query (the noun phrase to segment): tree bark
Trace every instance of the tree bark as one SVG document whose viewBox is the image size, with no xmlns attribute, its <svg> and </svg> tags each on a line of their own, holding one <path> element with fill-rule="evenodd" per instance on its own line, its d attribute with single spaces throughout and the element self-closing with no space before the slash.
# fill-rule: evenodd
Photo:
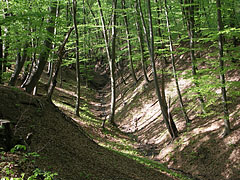
<svg viewBox="0 0 240 180">
<path fill-rule="evenodd" d="M 194 9 L 194 4 L 193 6 L 194 0 L 185 0 L 185 5 L 188 7 L 183 7 L 185 16 L 186 14 L 187 24 L 188 34 L 190 41 L 189 39 L 190 56 L 192 67 L 192 73 L 194 81 L 195 86 L 199 89 L 200 86 L 198 80 L 199 79 L 198 77 L 196 64 L 195 49 L 194 51 L 195 45 L 195 40 L 194 42 L 195 34 L 195 29 Z M 202 95 L 200 91 L 199 93 L 199 90 L 197 90 L 197 99 L 199 100 L 201 107 L 203 113 L 206 113 L 205 107 L 205 103 Z"/>
<path fill-rule="evenodd" d="M 167 1 L 165 0 L 165 11 L 167 27 L 169 35 L 168 34 L 169 38 L 169 45 L 171 56 L 171 60 L 173 72 L 174 77 L 177 91 L 182 111 L 183 114 L 186 122 L 186 124 L 190 122 L 190 121 L 187 115 L 183 102 L 181 93 L 178 81 L 178 77 L 176 71 L 175 59 L 173 53 L 173 45 L 171 33 L 170 24 L 168 16 Z"/>
<path fill-rule="evenodd" d="M 37 84 L 40 78 L 47 61 L 48 57 L 49 57 L 49 53 L 52 46 L 52 39 L 53 38 L 49 37 L 44 41 L 44 45 L 45 47 L 40 54 L 39 58 L 39 62 L 36 69 L 32 71 L 30 75 L 29 76 L 29 80 L 28 78 L 27 82 L 21 87 L 24 88 L 26 92 L 31 93 L 33 93 L 32 92 L 34 88 Z M 48 28 L 47 26 L 47 32 L 52 35 L 54 34 L 54 19 L 56 11 L 56 1 L 53 1 L 51 5 L 51 7 L 49 7 L 51 17 L 48 20 L 49 24 L 50 24 Z"/>
<path fill-rule="evenodd" d="M 3 82 L 3 70 L 2 72 L 3 68 L 2 70 L 3 63 L 2 65 L 3 59 L 3 48 L 2 33 L 2 29 L 0 25 L 0 84 L 4 83 Z"/>
<path fill-rule="evenodd" d="M 108 60 L 110 68 L 111 84 L 111 108 L 109 117 L 109 121 L 114 125 L 115 125 L 114 119 L 115 113 L 116 90 L 115 73 L 115 50 L 116 32 L 115 26 L 116 22 L 116 14 L 115 9 L 116 11 L 117 0 L 114 0 L 112 1 L 113 5 L 112 24 L 112 54 L 110 54 L 110 45 L 108 37 L 108 35 L 104 18 L 103 14 L 100 0 L 97 0 L 99 8 L 101 20 L 105 44 L 107 55 Z"/>
<path fill-rule="evenodd" d="M 54 53 L 56 52 L 52 52 L 51 54 L 52 56 L 52 60 L 48 62 L 48 70 L 47 74 L 49 75 L 49 79 L 47 85 L 47 87 L 49 87 L 52 79 L 53 77 L 54 61 L 53 62 L 54 57 Z M 58 18 L 60 14 L 60 6 L 61 5 L 57 4 L 56 13 L 56 18 Z M 55 22 L 54 33 L 54 37 L 56 37 L 57 33 L 56 23 Z M 56 45 L 54 42 L 52 45 L 52 49 L 53 49 L 57 46 Z"/>
<path fill-rule="evenodd" d="M 128 47 L 128 57 L 130 62 L 130 66 L 132 77 L 135 83 L 136 84 L 138 80 L 137 79 L 134 68 L 132 58 L 132 50 L 130 38 L 128 23 L 127 15 L 124 11 L 123 13 L 125 26 L 126 30 L 126 34 Z M 122 5 L 122 9 L 124 10 L 126 9 L 125 4 L 125 0 L 123 0 L 121 1 Z"/>
<path fill-rule="evenodd" d="M 115 73 L 115 64 L 116 54 L 115 50 L 116 46 L 116 14 L 117 0 L 113 0 L 113 4 L 112 6 L 113 10 L 112 19 L 112 55 L 110 63 L 110 67 L 111 81 L 111 89 L 112 93 L 111 100 L 111 113 L 109 119 L 111 123 L 115 125 L 114 119 L 115 115 L 115 111 L 116 97 L 116 90 Z"/>
<path fill-rule="evenodd" d="M 231 128 L 230 129 L 229 115 L 227 103 L 226 86 L 224 71 L 224 67 L 223 52 L 224 52 L 223 45 L 223 36 L 221 33 L 224 29 L 223 23 L 222 20 L 221 3 L 221 1 L 220 0 L 216 0 L 217 14 L 218 28 L 219 34 L 219 38 L 218 42 L 219 46 L 219 61 L 220 75 L 221 85 L 222 83 L 221 89 L 222 97 L 222 101 L 224 112 L 224 125 L 225 127 L 224 132 L 224 136 L 230 134 Z"/>
<path fill-rule="evenodd" d="M 149 32 L 150 38 L 148 49 L 149 47 L 150 59 L 152 64 L 152 68 L 154 79 L 155 88 L 159 103 L 163 116 L 164 121 L 170 134 L 172 138 L 173 139 L 177 137 L 178 136 L 178 132 L 173 130 L 171 127 L 172 127 L 176 124 L 170 126 L 168 112 L 168 108 L 166 102 L 166 100 L 163 100 L 161 95 L 158 83 L 157 73 L 156 71 L 154 55 L 154 38 L 152 20 L 151 7 L 150 0 L 147 0 L 147 5 L 149 20 Z M 140 6 L 140 0 L 138 0 L 139 4 Z M 146 32 L 146 28 L 143 29 L 145 29 L 145 33 Z M 140 18 L 143 19 L 143 16 Z M 174 123 L 173 121 L 170 123 Z M 144 34 L 146 35 L 146 33 Z"/>
<path fill-rule="evenodd" d="M 75 0 L 72 1 L 73 9 L 73 21 L 76 38 L 75 36 L 76 41 L 75 39 L 75 41 L 76 45 L 75 43 L 76 48 L 75 46 L 76 60 L 76 72 L 77 88 L 77 96 L 75 108 L 75 112 L 76 116 L 80 116 L 79 112 L 80 104 L 80 71 L 79 54 L 79 37 L 77 23 L 76 17 L 77 5 L 77 1 Z"/>
<path fill-rule="evenodd" d="M 9 83 L 10 86 L 15 86 L 17 79 L 22 69 L 27 58 L 27 50 L 29 46 L 29 43 L 26 43 L 26 44 L 23 51 L 23 55 L 21 57 L 20 52 L 19 52 L 17 56 L 15 68 L 14 72 L 11 77 Z"/>
<path fill-rule="evenodd" d="M 135 3 L 135 9 L 137 14 L 136 25 L 137 30 L 138 34 L 138 39 L 140 47 L 141 59 L 142 68 L 144 76 L 144 78 L 146 82 L 146 83 L 150 83 L 150 81 L 149 81 L 146 69 L 146 66 L 144 54 L 144 40 L 141 27 L 140 26 L 138 18 L 139 13 L 138 8 L 138 3 Z"/>
<path fill-rule="evenodd" d="M 62 63 L 62 59 L 64 54 L 64 48 L 69 38 L 72 31 L 73 31 L 74 27 L 71 27 L 66 35 L 64 40 L 60 47 L 59 46 L 58 53 L 58 58 L 57 62 L 55 66 L 55 72 L 54 70 L 53 74 L 48 91 L 47 97 L 50 102 L 51 100 L 51 98 L 54 90 L 57 83 L 57 77 L 60 70 L 60 67 Z"/>
</svg>

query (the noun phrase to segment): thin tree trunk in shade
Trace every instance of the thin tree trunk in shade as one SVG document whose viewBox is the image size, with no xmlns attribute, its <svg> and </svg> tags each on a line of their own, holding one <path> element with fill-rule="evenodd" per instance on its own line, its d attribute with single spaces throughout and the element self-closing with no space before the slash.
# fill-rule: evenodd
<svg viewBox="0 0 240 180">
<path fill-rule="evenodd" d="M 148 83 L 151 81 L 149 81 L 146 69 L 146 66 L 144 54 L 144 40 L 141 27 L 140 26 L 139 21 L 140 20 L 136 19 L 136 26 L 138 34 L 138 39 L 140 47 L 141 59 L 142 68 L 144 76 L 144 78 L 147 84 Z M 135 3 L 135 7 L 137 14 L 139 14 L 138 12 L 138 8 L 137 3 Z"/>
<path fill-rule="evenodd" d="M 64 40 L 60 47 L 59 46 L 58 53 L 58 59 L 55 65 L 55 72 L 54 70 L 53 74 L 48 91 L 47 97 L 50 102 L 51 100 L 51 98 L 54 90 L 57 83 L 57 77 L 60 70 L 60 67 L 62 63 L 62 59 L 64 54 L 64 48 L 70 36 L 70 35 L 74 28 L 72 27 L 71 27 L 66 35 Z"/>
<path fill-rule="evenodd" d="M 3 63 L 3 42 L 1 36 L 2 38 L 2 30 L 0 25 L 0 84 L 2 84 L 2 82 L 3 76 L 2 78 L 3 74 L 2 67 L 3 66 L 2 61 Z"/>
<path fill-rule="evenodd" d="M 187 24 L 188 34 L 190 41 L 189 39 L 190 56 L 192 67 L 192 72 L 194 84 L 197 87 L 195 88 L 199 89 L 200 86 L 198 81 L 199 79 L 197 72 L 196 61 L 195 52 L 194 47 L 195 49 L 195 40 L 194 42 L 195 34 L 195 29 L 194 31 L 195 26 L 194 9 L 194 4 L 193 6 L 194 0 L 185 0 L 185 3 L 183 4 L 188 5 L 184 8 L 185 16 L 186 14 Z M 205 104 L 203 97 L 203 95 L 197 90 L 197 99 L 199 100 L 201 107 L 203 113 L 206 113 Z"/>
<path fill-rule="evenodd" d="M 73 21 L 76 38 L 75 36 L 75 41 L 76 45 L 75 43 L 76 48 L 75 46 L 76 63 L 76 72 L 77 88 L 77 97 L 75 107 L 75 112 L 76 116 L 80 116 L 79 112 L 80 104 L 80 70 L 79 53 L 79 37 L 77 23 L 76 15 L 77 7 L 77 1 L 75 0 L 72 1 L 73 9 Z"/>
<path fill-rule="evenodd" d="M 155 0 L 155 2 L 157 5 L 157 13 L 158 19 L 157 17 L 158 29 L 157 27 L 158 36 L 162 38 L 162 34 L 160 26 L 161 26 L 161 22 L 160 17 L 161 16 L 160 11 L 161 11 L 160 7 L 161 7 L 159 3 L 158 4 L 158 0 Z M 160 49 L 165 49 L 165 43 L 162 42 L 162 40 L 160 40 L 161 46 L 157 48 Z M 166 65 L 167 64 L 168 64 L 166 56 L 162 53 L 163 59 Z"/>
<path fill-rule="evenodd" d="M 14 72 L 11 77 L 9 83 L 10 86 L 15 86 L 17 79 L 22 69 L 27 58 L 27 48 L 29 47 L 29 43 L 26 43 L 25 47 L 24 48 L 22 57 L 20 54 L 22 53 L 19 52 L 17 56 L 16 62 L 16 66 Z"/>
<path fill-rule="evenodd" d="M 175 81 L 177 91 L 179 100 L 180 101 L 181 109 L 185 119 L 186 123 L 189 123 L 190 121 L 187 115 L 183 102 L 181 93 L 178 81 L 178 77 L 176 71 L 175 58 L 173 54 L 173 45 L 170 26 L 168 15 L 167 3 L 166 0 L 165 1 L 165 11 L 167 27 L 169 35 L 168 34 L 169 38 L 169 46 L 171 54 L 171 58 L 173 73 Z"/>
<path fill-rule="evenodd" d="M 149 34 L 150 38 L 148 49 L 149 49 L 150 57 L 154 79 L 155 88 L 158 99 L 159 104 L 162 112 L 164 121 L 169 132 L 172 138 L 173 139 L 178 136 L 177 131 L 173 131 L 169 122 L 168 109 L 165 98 L 163 101 L 158 84 L 157 72 L 156 71 L 154 55 L 154 38 L 152 20 L 151 7 L 150 0 L 147 0 L 147 5 L 149 20 Z M 141 7 L 140 2 L 140 0 L 138 0 L 139 6 L 140 7 Z M 145 35 L 147 35 L 146 32 L 146 26 L 145 29 Z M 143 16 L 140 18 L 143 19 Z M 173 123 L 175 122 L 170 122 Z"/>
<path fill-rule="evenodd" d="M 124 11 L 123 17 L 124 15 L 124 21 L 126 30 L 126 34 L 128 47 L 128 55 L 130 63 L 130 68 L 133 79 L 135 83 L 136 84 L 138 80 L 137 79 L 134 68 L 133 64 L 132 55 L 132 49 L 130 37 L 128 23 L 127 15 Z M 125 4 L 125 0 L 121 0 L 122 4 L 122 9 L 124 10 L 126 9 Z"/>
<path fill-rule="evenodd" d="M 225 126 L 224 132 L 224 136 L 230 134 L 231 129 L 230 128 L 229 115 L 227 103 L 226 86 L 224 71 L 223 51 L 224 53 L 223 44 L 223 36 L 220 32 L 224 30 L 224 28 L 222 20 L 221 6 L 221 2 L 220 0 L 216 0 L 217 12 L 218 29 L 219 33 L 219 42 L 218 40 L 219 48 L 219 60 L 220 74 L 220 78 L 222 86 L 221 85 L 222 101 L 224 113 L 224 128 Z"/>
</svg>

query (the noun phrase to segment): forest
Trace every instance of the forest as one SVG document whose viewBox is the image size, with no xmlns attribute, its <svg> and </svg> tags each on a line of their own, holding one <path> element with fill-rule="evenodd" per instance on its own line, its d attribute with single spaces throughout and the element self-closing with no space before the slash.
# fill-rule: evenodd
<svg viewBox="0 0 240 180">
<path fill-rule="evenodd" d="M 187 180 L 240 180 L 240 1 L 232 0 L 96 0 L 0 0 L 0 179 L 4 180 L 99 179 L 114 179 L 128 180 L 132 179 Z"/>
</svg>

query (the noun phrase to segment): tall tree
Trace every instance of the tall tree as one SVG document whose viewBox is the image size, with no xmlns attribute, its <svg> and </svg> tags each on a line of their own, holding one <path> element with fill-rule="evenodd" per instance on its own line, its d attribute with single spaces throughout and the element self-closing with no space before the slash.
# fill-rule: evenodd
<svg viewBox="0 0 240 180">
<path fill-rule="evenodd" d="M 106 27 L 105 19 L 104 18 L 101 4 L 100 0 L 98 0 L 98 4 L 99 8 L 101 21 L 102 25 L 103 32 L 105 43 L 106 51 L 109 65 L 110 69 L 111 85 L 111 107 L 110 111 L 109 120 L 112 124 L 116 124 L 114 122 L 115 111 L 116 99 L 116 91 L 115 72 L 115 61 L 116 55 L 115 51 L 116 35 L 116 14 L 117 0 L 113 0 L 112 3 L 112 11 L 113 9 L 112 16 L 112 20 L 111 18 L 112 24 L 112 48 L 110 48 L 110 44 Z"/>
<path fill-rule="evenodd" d="M 144 53 L 145 52 L 144 47 L 144 39 L 141 26 L 140 25 L 138 16 L 139 17 L 138 3 L 135 3 L 135 9 L 137 14 L 136 17 L 137 15 L 136 20 L 136 25 L 138 36 L 139 45 L 140 49 L 141 57 L 142 71 L 143 69 L 144 78 L 147 84 L 148 83 L 150 82 L 148 78 L 148 76 L 146 70 L 146 65 Z"/>
<path fill-rule="evenodd" d="M 197 88 L 197 97 L 200 103 L 202 110 L 203 113 L 205 113 L 205 103 L 203 97 L 203 96 L 199 90 L 200 85 L 199 84 L 199 79 L 197 71 L 196 59 L 195 52 L 194 47 L 195 49 L 195 26 L 194 5 L 194 0 L 184 0 L 183 9 L 183 13 L 185 16 L 187 20 L 187 25 L 189 40 L 190 58 L 191 59 L 192 69 L 193 80 L 195 85 Z"/>
<path fill-rule="evenodd" d="M 171 60 L 173 72 L 174 77 L 177 91 L 181 107 L 186 123 L 189 123 L 190 121 L 187 115 L 183 102 L 181 93 L 178 81 L 178 77 L 176 71 L 175 58 L 173 54 L 173 44 L 171 32 L 169 18 L 168 19 L 168 14 L 167 1 L 165 0 L 165 12 L 167 27 L 169 35 L 168 34 L 169 38 L 169 45 L 171 56 Z"/>
<path fill-rule="evenodd" d="M 49 88 L 48 89 L 47 97 L 50 102 L 51 100 L 51 98 L 55 87 L 57 83 L 57 79 L 61 64 L 62 64 L 62 60 L 64 55 L 64 49 L 67 42 L 70 36 L 70 35 L 74 28 L 72 26 L 67 33 L 64 39 L 64 40 L 60 46 L 59 46 L 57 54 L 58 54 L 58 59 L 55 65 L 55 71 L 54 71 L 51 79 Z"/>
<path fill-rule="evenodd" d="M 127 15 L 125 11 L 126 7 L 126 5 L 125 0 L 121 0 L 123 12 L 125 26 L 126 30 L 126 34 L 128 49 L 128 56 L 130 63 L 130 67 L 132 76 L 135 83 L 136 84 L 138 80 L 137 79 L 134 68 L 133 64 L 132 55 L 132 49 L 130 37 L 129 28 Z"/>
<path fill-rule="evenodd" d="M 143 16 L 142 11 L 141 4 L 140 0 L 137 0 L 138 5 L 142 22 L 145 35 L 148 42 L 148 48 L 151 62 L 152 66 L 153 75 L 154 79 L 155 88 L 157 96 L 161 111 L 162 111 L 164 121 L 171 136 L 174 140 L 178 135 L 178 132 L 174 123 L 175 122 L 171 120 L 168 114 L 168 109 L 167 105 L 166 100 L 163 100 L 162 96 L 159 89 L 157 73 L 155 64 L 154 53 L 154 37 L 152 20 L 151 5 L 151 4 L 150 0 L 147 0 L 147 6 L 149 22 L 149 38 L 148 36 L 146 27 Z"/>
<path fill-rule="evenodd" d="M 2 75 L 3 77 L 2 67 L 3 63 L 2 65 L 3 57 L 3 45 L 2 34 L 2 30 L 0 25 L 0 85 L 2 82 Z"/>
<path fill-rule="evenodd" d="M 23 50 L 23 54 L 21 57 L 20 53 L 22 52 L 18 52 L 18 54 L 16 60 L 15 68 L 14 72 L 11 76 L 9 83 L 10 86 L 14 86 L 19 75 L 23 67 L 28 55 L 27 52 L 28 46 L 29 48 L 29 43 L 26 43 Z"/>
<path fill-rule="evenodd" d="M 220 0 L 216 0 L 217 14 L 218 29 L 219 33 L 219 38 L 218 42 L 219 46 L 219 60 L 220 66 L 219 64 L 220 72 L 220 76 L 222 87 L 221 85 L 222 101 L 224 112 L 224 125 L 225 127 L 224 132 L 224 136 L 230 134 L 231 129 L 230 128 L 229 115 L 227 103 L 226 86 L 224 71 L 224 64 L 223 55 L 224 57 L 223 51 L 224 53 L 223 44 L 223 36 L 222 32 L 224 29 L 224 25 L 223 25 L 221 7 L 221 2 Z"/>
<path fill-rule="evenodd" d="M 57 1 L 53 1 L 51 4 L 51 6 L 49 8 L 50 16 L 48 20 L 49 25 L 47 28 L 47 32 L 50 34 L 44 42 L 44 47 L 40 53 L 39 58 L 39 60 L 37 64 L 37 68 L 36 68 L 30 72 L 32 74 L 30 74 L 28 79 L 27 82 L 22 85 L 22 88 L 25 88 L 26 92 L 31 93 L 38 82 L 40 78 L 47 61 L 52 45 L 52 38 L 54 34 L 54 21 L 56 14 L 56 9 Z"/>
<path fill-rule="evenodd" d="M 72 10 L 73 16 L 73 21 L 76 38 L 75 36 L 75 47 L 76 63 L 76 72 L 77 88 L 77 96 L 75 108 L 75 114 L 78 116 L 80 116 L 79 112 L 80 104 L 80 70 L 79 53 L 79 36 L 77 24 L 77 20 L 76 16 L 77 10 L 77 2 L 78 1 L 74 0 L 72 2 L 73 8 L 73 12 Z"/>
</svg>

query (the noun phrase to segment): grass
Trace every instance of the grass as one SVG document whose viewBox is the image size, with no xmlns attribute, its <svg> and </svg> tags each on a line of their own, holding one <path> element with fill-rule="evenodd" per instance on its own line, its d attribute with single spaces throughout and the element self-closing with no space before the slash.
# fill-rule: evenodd
<svg viewBox="0 0 240 180">
<path fill-rule="evenodd" d="M 120 154 L 136 161 L 147 166 L 147 167 L 156 169 L 160 171 L 168 174 L 172 176 L 173 177 L 178 178 L 180 180 L 192 180 L 192 179 L 181 174 L 173 171 L 166 167 L 165 165 L 152 160 L 142 157 L 132 154 L 122 153 L 124 152 L 114 151 Z"/>
</svg>

